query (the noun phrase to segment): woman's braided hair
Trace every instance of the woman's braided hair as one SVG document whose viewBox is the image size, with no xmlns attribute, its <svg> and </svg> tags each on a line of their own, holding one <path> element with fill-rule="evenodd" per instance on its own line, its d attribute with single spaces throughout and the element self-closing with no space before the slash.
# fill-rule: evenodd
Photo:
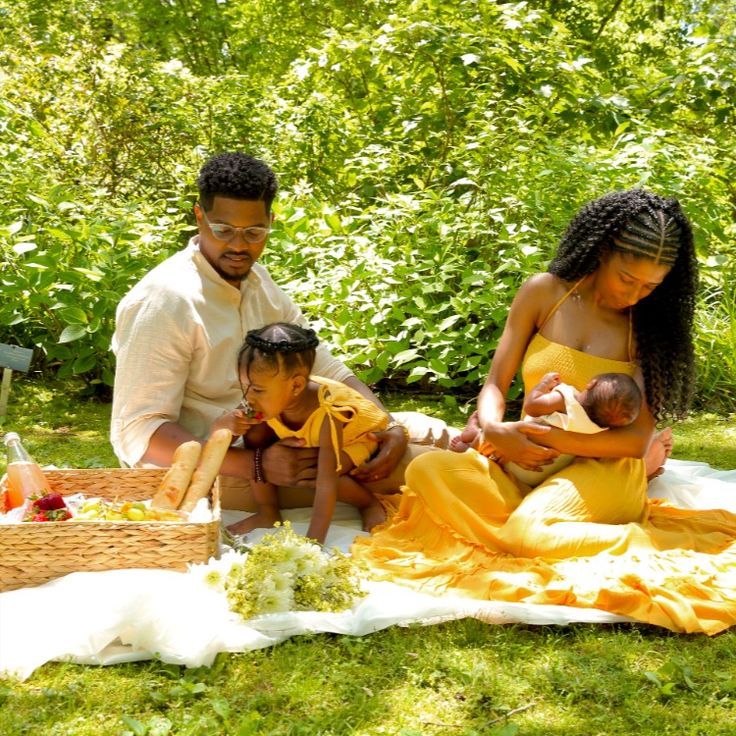
<svg viewBox="0 0 736 736">
<path fill-rule="evenodd" d="M 692 331 L 697 285 L 697 265 L 691 226 L 676 199 L 661 197 L 637 188 L 608 194 L 585 205 L 571 222 L 559 245 L 556 255 L 548 267 L 549 272 L 568 282 L 573 282 L 596 271 L 603 257 L 614 251 L 630 253 L 671 267 L 663 282 L 632 308 L 633 324 L 637 346 L 637 360 L 643 374 L 648 404 L 657 421 L 668 416 L 680 418 L 686 415 L 692 397 L 694 366 Z"/>
<path fill-rule="evenodd" d="M 257 361 L 261 365 L 274 369 L 275 374 L 282 371 L 290 375 L 301 369 L 309 375 L 314 364 L 319 341 L 314 330 L 290 323 L 273 323 L 261 328 L 249 331 L 238 355 L 238 369 L 249 375 L 252 364 Z"/>
</svg>

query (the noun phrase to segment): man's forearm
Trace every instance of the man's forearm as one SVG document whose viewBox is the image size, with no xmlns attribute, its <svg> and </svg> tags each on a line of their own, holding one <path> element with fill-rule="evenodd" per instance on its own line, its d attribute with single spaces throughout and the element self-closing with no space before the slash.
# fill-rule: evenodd
<svg viewBox="0 0 736 736">
<path fill-rule="evenodd" d="M 141 461 L 163 467 L 170 467 L 175 450 L 185 441 L 197 440 L 204 445 L 204 442 L 174 422 L 167 422 L 159 427 L 151 437 L 148 447 Z M 254 474 L 253 465 L 253 451 L 241 448 L 230 448 L 227 453 L 220 469 L 221 474 L 231 476 L 252 479 Z"/>
</svg>

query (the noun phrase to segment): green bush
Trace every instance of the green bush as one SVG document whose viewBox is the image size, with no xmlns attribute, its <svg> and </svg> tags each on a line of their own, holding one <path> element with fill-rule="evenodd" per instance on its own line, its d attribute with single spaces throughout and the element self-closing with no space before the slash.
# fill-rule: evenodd
<svg viewBox="0 0 736 736">
<path fill-rule="evenodd" d="M 265 259 L 275 276 L 322 328 L 364 380 L 437 391 L 474 393 L 484 376 L 513 296 L 522 280 L 545 267 L 570 217 L 586 201 L 610 190 L 640 185 L 679 197 L 693 221 L 705 278 L 698 318 L 699 400 L 732 406 L 736 380 L 733 345 L 736 173 L 732 148 L 736 119 L 731 101 L 736 65 L 733 16 L 715 2 L 670 4 L 658 18 L 639 6 L 610 8 L 597 2 L 500 4 L 481 0 L 417 0 L 265 3 L 260 0 L 192 0 L 185 4 L 137 0 L 130 2 L 0 0 L 0 186 L 0 251 L 3 259 L 0 340 L 38 347 L 36 367 L 84 377 L 97 385 L 111 384 L 113 363 L 109 347 L 117 301 L 142 274 L 185 242 L 192 224 L 193 181 L 204 157 L 221 149 L 243 148 L 272 162 L 282 182 L 277 224 Z"/>
</svg>

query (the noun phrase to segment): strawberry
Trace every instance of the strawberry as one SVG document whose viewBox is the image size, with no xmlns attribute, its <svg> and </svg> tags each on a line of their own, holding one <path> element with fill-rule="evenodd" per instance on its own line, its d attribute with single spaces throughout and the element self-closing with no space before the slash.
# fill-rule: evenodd
<svg viewBox="0 0 736 736">
<path fill-rule="evenodd" d="M 63 509 L 67 507 L 62 496 L 58 493 L 49 493 L 35 500 L 34 503 L 35 507 L 40 510 L 48 510 Z"/>
</svg>

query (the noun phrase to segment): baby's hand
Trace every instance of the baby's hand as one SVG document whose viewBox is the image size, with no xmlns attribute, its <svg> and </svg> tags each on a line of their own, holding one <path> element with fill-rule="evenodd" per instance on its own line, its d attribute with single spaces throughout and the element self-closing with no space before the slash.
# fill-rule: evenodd
<svg viewBox="0 0 736 736">
<path fill-rule="evenodd" d="M 262 416 L 257 414 L 253 417 L 249 417 L 246 411 L 241 408 L 237 408 L 220 416 L 211 426 L 210 433 L 212 433 L 218 429 L 223 428 L 229 429 L 234 436 L 239 436 L 247 433 L 251 426 L 262 423 Z"/>
<path fill-rule="evenodd" d="M 541 390 L 545 392 L 550 392 L 557 386 L 561 383 L 560 374 L 557 372 L 547 372 L 542 378 L 538 385 Z"/>
</svg>

